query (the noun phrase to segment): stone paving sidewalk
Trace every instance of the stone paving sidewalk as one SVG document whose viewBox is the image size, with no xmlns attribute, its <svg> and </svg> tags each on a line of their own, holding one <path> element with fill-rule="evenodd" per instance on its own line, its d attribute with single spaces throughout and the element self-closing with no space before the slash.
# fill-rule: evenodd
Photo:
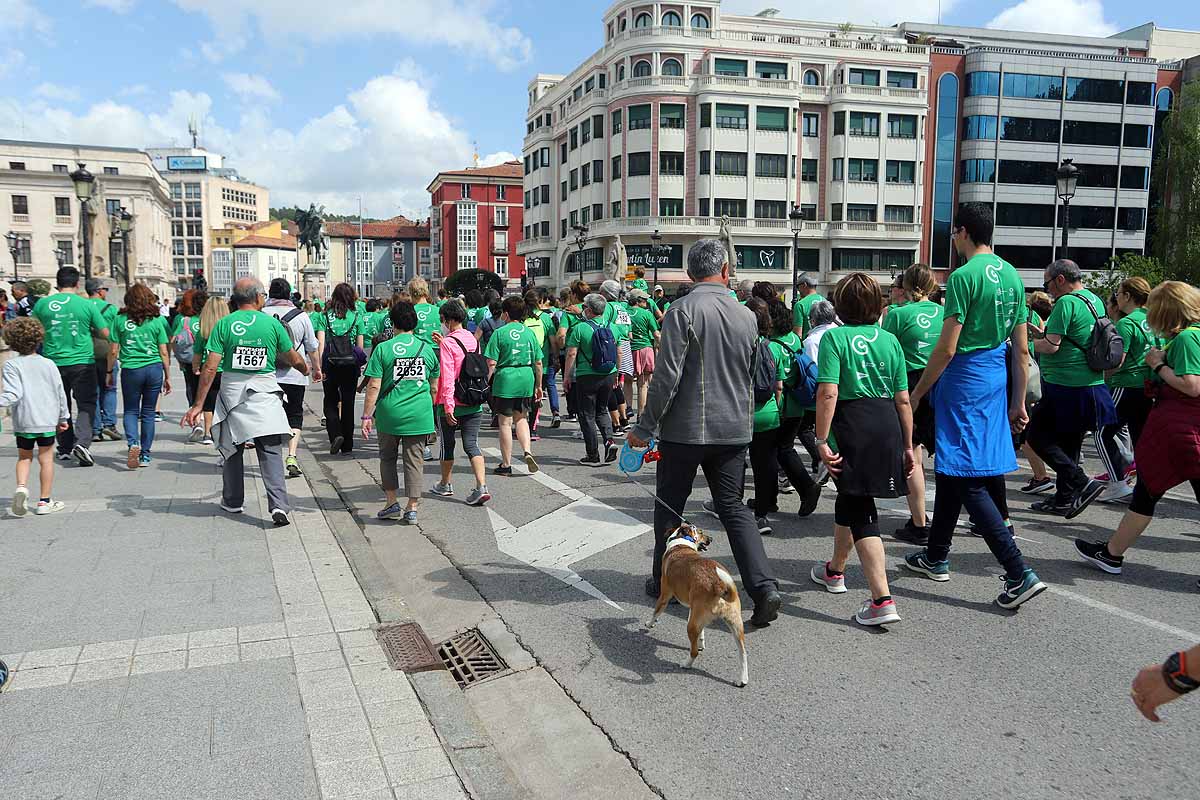
<svg viewBox="0 0 1200 800">
<path fill-rule="evenodd" d="M 370 627 L 376 620 L 305 480 L 290 480 L 294 524 L 278 529 L 271 526 L 253 454 L 247 454 L 247 514 L 233 518 L 218 509 L 220 479 L 214 450 L 186 443 L 177 423 L 184 403 L 181 392 L 164 400 L 169 422 L 160 424 L 151 468 L 126 471 L 123 442 L 95 444 L 96 466 L 89 469 L 59 462 L 54 494 L 68 509 L 54 516 L 14 518 L 4 504 L 0 535 L 0 653 L 15 675 L 0 699 L 0 797 L 135 800 L 139 798 L 290 798 L 434 800 L 467 796 L 405 675 L 390 669 Z M 11 492 L 16 449 L 10 432 L 0 436 L 1 496 Z"/>
</svg>

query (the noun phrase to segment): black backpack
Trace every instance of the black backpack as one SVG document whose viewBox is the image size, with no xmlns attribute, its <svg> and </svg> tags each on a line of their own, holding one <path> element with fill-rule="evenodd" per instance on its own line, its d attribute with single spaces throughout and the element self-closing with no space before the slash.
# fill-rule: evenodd
<svg viewBox="0 0 1200 800">
<path fill-rule="evenodd" d="M 752 369 L 752 377 L 754 400 L 755 406 L 761 406 L 770 400 L 775 394 L 778 372 L 775 360 L 766 339 L 760 337 L 757 342 L 753 358 Z"/>
<path fill-rule="evenodd" d="M 1110 317 L 1100 315 L 1087 297 L 1081 294 L 1071 293 L 1071 295 L 1083 301 L 1093 315 L 1095 322 L 1086 347 L 1067 338 L 1073 344 L 1084 352 L 1088 366 L 1092 369 L 1101 372 L 1119 367 L 1124 359 L 1124 343 Z"/>
<path fill-rule="evenodd" d="M 477 406 L 489 400 L 490 388 L 488 380 L 488 366 L 487 361 L 479 350 L 467 351 L 464 344 L 454 336 L 447 336 L 443 340 L 454 341 L 463 352 L 463 358 L 459 373 L 455 380 L 454 395 L 456 402 L 465 406 Z"/>
<path fill-rule="evenodd" d="M 330 312 L 326 312 L 327 336 L 324 358 L 327 364 L 334 367 L 357 367 L 359 363 L 358 358 L 355 352 L 353 340 L 351 335 L 357 326 L 357 312 L 355 312 L 355 322 L 348 326 L 346 333 L 339 335 L 333 333 L 332 323 L 335 318 Z"/>
</svg>

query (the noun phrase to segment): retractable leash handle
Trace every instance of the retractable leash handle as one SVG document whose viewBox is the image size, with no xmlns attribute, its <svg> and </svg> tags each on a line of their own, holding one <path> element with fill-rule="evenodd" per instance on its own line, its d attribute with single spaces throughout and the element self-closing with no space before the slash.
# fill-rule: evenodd
<svg viewBox="0 0 1200 800">
<path fill-rule="evenodd" d="M 634 448 L 626 439 L 618 459 L 618 466 L 621 471 L 627 474 L 632 474 L 638 472 L 644 464 L 657 459 L 657 453 L 655 449 L 655 441 L 650 439 L 645 449 Z M 651 457 L 653 453 L 655 457 Z"/>
</svg>

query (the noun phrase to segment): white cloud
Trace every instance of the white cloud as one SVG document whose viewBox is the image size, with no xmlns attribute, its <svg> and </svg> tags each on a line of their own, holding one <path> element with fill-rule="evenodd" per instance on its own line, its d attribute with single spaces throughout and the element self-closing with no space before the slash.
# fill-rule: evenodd
<svg viewBox="0 0 1200 800">
<path fill-rule="evenodd" d="M 480 167 L 486 167 L 497 166 L 507 162 L 520 160 L 520 157 L 508 151 L 502 151 L 490 154 L 481 157 L 480 162 Z"/>
<path fill-rule="evenodd" d="M 361 194 L 368 215 L 386 217 L 401 213 L 414 219 L 428 216 L 429 197 L 424 188 L 438 171 L 469 166 L 473 149 L 470 136 L 432 102 L 427 84 L 400 73 L 375 77 L 348 94 L 344 102 L 317 114 L 293 130 L 275 126 L 262 105 L 250 106 L 234 124 L 217 124 L 210 116 L 214 101 L 207 93 L 171 92 L 167 107 L 144 111 L 126 102 L 107 100 L 76 113 L 46 101 L 0 97 L 0 106 L 10 101 L 28 109 L 24 121 L 26 138 L 139 147 L 183 145 L 190 116 L 201 120 L 201 143 L 222 155 L 247 178 L 270 188 L 272 206 L 323 204 L 333 212 L 352 213 Z M 0 139 L 15 135 L 15 122 L 0 115 Z M 510 152 L 496 152 L 483 159 L 485 165 L 516 158 Z"/>
<path fill-rule="evenodd" d="M 3 22 L 3 29 L 5 33 L 28 29 L 43 35 L 49 34 L 51 29 L 50 20 L 28 0 L 0 0 L 0 18 Z"/>
<path fill-rule="evenodd" d="M 834 4 L 816 4 L 799 0 L 728 0 L 722 4 L 722 13 L 745 15 L 754 15 L 767 8 L 777 8 L 780 12 L 777 16 L 782 19 L 827 21 L 836 23 L 849 22 L 865 25 L 877 25 L 888 26 L 902 21 L 923 22 L 937 22 L 940 9 L 943 20 L 956 4 L 956 0 L 915 0 L 906 3 L 884 2 L 880 0 L 847 0 Z"/>
<path fill-rule="evenodd" d="M 135 0 L 86 0 L 84 5 L 107 9 L 116 13 L 122 14 L 130 12 L 135 4 Z"/>
<path fill-rule="evenodd" d="M 6 49 L 0 53 L 0 78 L 4 78 L 14 71 L 19 69 L 25 63 L 26 59 L 23 51 L 15 49 Z"/>
<path fill-rule="evenodd" d="M 263 40 L 274 46 L 297 43 L 325 43 L 335 41 L 359 41 L 374 36 L 395 37 L 417 45 L 446 44 L 472 54 L 478 53 L 502 69 L 513 69 L 529 61 L 533 44 L 518 28 L 501 26 L 491 18 L 495 0 L 405 0 L 402 4 L 391 0 L 344 0 L 332 6 L 325 0 L 258 0 L 254 4 L 240 0 L 173 0 L 181 9 L 205 14 L 213 28 L 216 40 L 200 45 L 203 56 L 215 62 L 241 51 L 252 42 Z"/>
<path fill-rule="evenodd" d="M 1007 8 L 987 23 L 987 27 L 1013 30 L 1018 31 L 1106 37 L 1117 31 L 1119 27 L 1106 19 L 1101 0 L 1023 0 L 1017 5 Z"/>
<path fill-rule="evenodd" d="M 75 88 L 62 86 L 48 82 L 43 82 L 33 90 L 35 95 L 50 100 L 55 100 L 65 102 L 77 102 L 81 96 L 79 91 Z"/>
<path fill-rule="evenodd" d="M 226 84 L 243 102 L 258 101 L 274 102 L 281 99 L 280 94 L 263 75 L 242 73 L 224 73 L 222 78 Z"/>
</svg>

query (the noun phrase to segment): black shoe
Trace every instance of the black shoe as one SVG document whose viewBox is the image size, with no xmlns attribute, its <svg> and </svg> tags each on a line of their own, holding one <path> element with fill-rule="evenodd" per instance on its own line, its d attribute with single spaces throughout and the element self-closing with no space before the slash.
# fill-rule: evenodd
<svg viewBox="0 0 1200 800">
<path fill-rule="evenodd" d="M 584 466 L 595 467 L 601 466 L 602 462 L 598 455 L 589 455 L 579 459 L 578 463 Z"/>
<path fill-rule="evenodd" d="M 274 525 L 278 527 L 286 526 L 290 524 L 290 520 L 287 513 L 280 509 L 275 509 L 270 512 Z"/>
<path fill-rule="evenodd" d="M 773 529 L 766 516 L 756 516 L 756 524 L 760 535 L 768 536 L 773 534 Z"/>
<path fill-rule="evenodd" d="M 340 452 L 345 441 L 344 437 L 337 435 L 331 441 L 329 451 L 330 455 L 336 455 Z"/>
<path fill-rule="evenodd" d="M 1073 497 L 1065 514 L 1065 519 L 1073 519 L 1080 514 L 1103 493 L 1106 487 L 1105 483 L 1090 479 L 1087 484 Z"/>
<path fill-rule="evenodd" d="M 801 504 L 797 513 L 800 518 L 810 516 L 816 509 L 820 499 L 822 487 L 818 484 L 814 483 L 811 488 L 804 493 L 801 499 Z"/>
<path fill-rule="evenodd" d="M 1023 486 L 1019 488 L 1019 492 L 1027 494 L 1040 494 L 1054 488 L 1056 484 L 1055 479 L 1047 477 L 1043 479 L 1032 478 Z"/>
<path fill-rule="evenodd" d="M 1075 549 L 1082 558 L 1110 574 L 1118 575 L 1122 572 L 1123 557 L 1114 557 L 1108 552 L 1106 543 L 1100 542 L 1090 542 L 1077 538 L 1074 542 Z"/>
<path fill-rule="evenodd" d="M 644 587 L 645 592 L 648 597 L 658 598 L 661 592 L 660 584 L 652 577 L 646 579 Z"/>
<path fill-rule="evenodd" d="M 1066 516 L 1071 507 L 1070 503 L 1064 504 L 1057 503 L 1055 498 L 1052 497 L 1045 500 L 1032 504 L 1030 508 L 1033 511 L 1058 516 Z"/>
<path fill-rule="evenodd" d="M 779 494 L 791 494 L 795 491 L 789 480 L 785 477 L 780 477 L 778 480 L 778 490 Z"/>
<path fill-rule="evenodd" d="M 618 454 L 618 448 L 611 440 L 606 446 L 605 461 L 606 464 L 616 461 Z"/>
<path fill-rule="evenodd" d="M 777 619 L 782 600 L 781 596 L 776 589 L 771 589 L 755 602 L 754 611 L 749 622 L 754 626 L 761 627 L 768 625 Z"/>
<path fill-rule="evenodd" d="M 893 537 L 900 541 L 920 546 L 924 546 L 928 544 L 929 533 L 927 527 L 921 527 L 915 526 L 911 518 L 904 526 L 894 531 Z"/>
<path fill-rule="evenodd" d="M 506 466 L 500 465 L 493 469 L 493 474 L 501 476 L 511 476 L 513 472 L 511 465 Z"/>
<path fill-rule="evenodd" d="M 71 451 L 71 455 L 76 458 L 80 466 L 85 467 L 90 467 L 94 465 L 94 459 L 89 450 L 83 444 L 77 443 Z"/>
</svg>

